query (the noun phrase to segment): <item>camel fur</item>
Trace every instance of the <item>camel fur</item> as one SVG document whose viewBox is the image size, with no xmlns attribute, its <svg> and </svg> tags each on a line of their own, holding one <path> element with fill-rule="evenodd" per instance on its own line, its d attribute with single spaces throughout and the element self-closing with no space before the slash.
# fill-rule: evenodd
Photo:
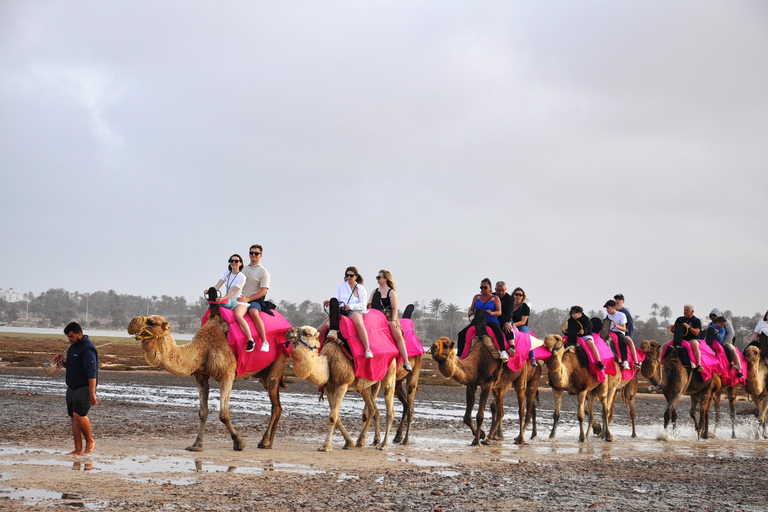
<svg viewBox="0 0 768 512">
<path fill-rule="evenodd" d="M 150 365 L 163 368 L 174 375 L 182 377 L 193 376 L 198 388 L 200 401 L 199 412 L 199 429 L 196 441 L 186 449 L 194 452 L 202 451 L 206 423 L 209 411 L 208 402 L 211 377 L 219 382 L 220 396 L 220 408 L 219 419 L 226 427 L 233 441 L 233 450 L 243 450 L 247 443 L 237 433 L 230 420 L 229 401 L 234 380 L 257 377 L 268 393 L 271 404 L 270 420 L 258 448 L 272 448 L 275 434 L 282 411 L 279 394 L 280 388 L 285 388 L 283 373 L 287 360 L 283 353 L 270 365 L 258 372 L 247 373 L 240 376 L 236 375 L 237 361 L 229 346 L 223 323 L 219 315 L 214 315 L 201 327 L 188 344 L 179 347 L 171 334 L 169 324 L 159 314 L 146 317 L 136 317 L 129 323 L 128 332 L 140 339 L 145 358 Z"/>
<path fill-rule="evenodd" d="M 750 346 L 745 349 L 744 353 L 748 364 L 747 369 L 746 387 L 752 398 L 756 407 L 756 415 L 760 427 L 762 427 L 758 434 L 766 439 L 766 413 L 768 410 L 768 365 L 765 358 L 760 358 L 760 349 L 755 346 Z"/>
<path fill-rule="evenodd" d="M 709 411 L 713 397 L 721 389 L 721 379 L 719 375 L 713 373 L 709 380 L 704 381 L 699 372 L 685 367 L 673 349 L 661 362 L 662 353 L 660 344 L 654 340 L 644 340 L 639 348 L 647 355 L 641 366 L 641 374 L 649 380 L 651 384 L 662 390 L 667 402 L 667 407 L 664 414 L 664 426 L 666 430 L 670 422 L 675 430 L 677 417 L 676 408 L 683 395 L 691 395 L 690 415 L 693 421 L 699 439 L 709 437 Z M 699 417 L 695 414 L 698 405 L 700 409 Z"/>
<path fill-rule="evenodd" d="M 579 441 L 583 442 L 587 440 L 595 416 L 590 413 L 589 422 L 584 429 L 585 403 L 587 401 L 588 411 L 592 411 L 594 400 L 598 399 L 603 407 L 602 416 L 602 422 L 605 427 L 605 441 L 612 441 L 613 437 L 610 432 L 609 405 L 608 397 L 614 395 L 618 385 L 616 378 L 620 379 L 620 375 L 607 377 L 602 383 L 585 368 L 581 367 L 574 347 L 565 348 L 562 337 L 558 335 L 549 335 L 544 339 L 544 344 L 553 355 L 546 362 L 548 370 L 549 382 L 553 393 L 554 405 L 553 427 L 549 437 L 551 441 L 556 439 L 556 432 L 560 417 L 560 413 L 563 391 L 576 396 L 578 405 L 577 416 L 579 422 L 580 432 Z"/>
<path fill-rule="evenodd" d="M 332 451 L 332 436 L 337 426 L 345 440 L 344 449 L 364 446 L 366 433 L 372 419 L 378 412 L 371 389 L 377 382 L 355 376 L 353 364 L 344 353 L 339 344 L 334 342 L 324 342 L 321 352 L 318 330 L 310 326 L 304 326 L 300 329 L 293 328 L 286 332 L 286 340 L 294 344 L 291 353 L 295 375 L 323 388 L 328 399 L 330 410 L 328 421 L 329 428 L 327 438 L 318 450 L 326 452 Z M 364 426 L 356 445 L 340 420 L 339 411 L 344 397 L 348 390 L 359 390 L 368 410 L 375 411 L 365 419 Z M 378 448 L 383 449 L 387 447 L 387 442 L 394 416 L 393 402 L 395 390 L 396 360 L 393 360 L 381 383 L 387 410 L 387 425 L 383 442 Z M 377 438 L 380 435 L 378 421 L 376 422 Z"/>
</svg>

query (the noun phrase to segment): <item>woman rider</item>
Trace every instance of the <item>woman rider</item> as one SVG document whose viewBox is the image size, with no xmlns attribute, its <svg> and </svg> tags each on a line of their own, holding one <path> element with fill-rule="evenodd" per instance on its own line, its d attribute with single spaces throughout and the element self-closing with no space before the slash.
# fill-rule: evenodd
<svg viewBox="0 0 768 512">
<path fill-rule="evenodd" d="M 383 312 L 388 320 L 391 333 L 396 343 L 399 352 L 404 362 L 403 367 L 406 371 L 411 372 L 413 367 L 410 364 L 404 339 L 398 316 L 398 301 L 391 273 L 387 270 L 382 269 L 378 273 L 376 279 L 379 286 L 373 293 L 371 300 L 366 307 L 376 309 Z"/>
</svg>

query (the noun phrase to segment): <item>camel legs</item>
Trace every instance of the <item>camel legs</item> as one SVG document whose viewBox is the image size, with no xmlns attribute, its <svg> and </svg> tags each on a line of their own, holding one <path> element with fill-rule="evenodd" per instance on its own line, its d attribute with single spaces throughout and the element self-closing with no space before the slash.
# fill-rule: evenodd
<svg viewBox="0 0 768 512">
<path fill-rule="evenodd" d="M 501 422 L 503 415 L 503 400 L 505 392 L 508 388 L 496 388 L 492 390 L 494 399 L 490 406 L 491 412 L 491 426 L 487 438 L 481 442 L 485 445 L 490 445 L 492 441 L 496 436 L 497 431 L 500 431 Z"/>
<path fill-rule="evenodd" d="M 382 383 L 383 393 L 387 410 L 387 426 L 384 435 L 383 443 L 378 448 L 384 450 L 388 445 L 388 439 L 394 419 L 395 412 L 394 409 L 394 397 L 396 380 L 396 369 L 394 361 L 393 361 L 389 372 Z"/>
<path fill-rule="evenodd" d="M 378 393 L 379 386 L 374 385 L 374 386 L 364 388 L 359 391 L 365 403 L 365 413 L 364 424 L 356 444 L 357 447 L 361 447 L 365 446 L 366 437 L 371 421 L 375 419 L 376 439 L 380 438 L 379 416 L 379 412 L 375 402 L 375 396 L 372 391 L 374 387 L 377 395 Z M 376 440 L 374 444 L 379 444 Z"/>
<path fill-rule="evenodd" d="M 526 403 L 527 381 L 524 374 L 519 380 L 520 382 L 516 383 L 515 389 L 517 396 L 519 412 L 519 419 L 520 431 L 519 435 L 514 442 L 516 444 L 525 444 L 524 435 L 526 424 L 525 420 L 526 416 Z M 499 425 L 500 427 L 501 421 L 500 420 Z M 502 418 L 503 416 L 503 410 L 502 412 Z"/>
<path fill-rule="evenodd" d="M 394 438 L 393 443 L 400 443 L 404 445 L 409 445 L 409 439 L 410 429 L 414 413 L 414 404 L 419 372 L 417 365 L 420 367 L 420 362 L 412 361 L 413 371 L 408 373 L 406 378 L 396 383 L 395 388 L 395 394 L 403 406 L 403 414 Z"/>
<path fill-rule="evenodd" d="M 348 388 L 348 384 L 342 384 L 332 390 L 326 385 L 325 390 L 329 403 L 330 411 L 328 423 L 329 427 L 328 435 L 325 441 L 318 450 L 326 452 L 332 451 L 332 438 L 334 431 L 337 425 L 345 440 L 345 444 L 344 449 L 349 449 L 354 447 L 354 442 L 340 420 L 339 415 L 340 406 L 346 393 Z"/>
<path fill-rule="evenodd" d="M 549 440 L 556 441 L 556 432 L 560 417 L 562 397 L 563 390 L 553 388 L 552 390 L 554 402 L 553 425 L 552 430 L 549 436 Z"/>
<path fill-rule="evenodd" d="M 766 438 L 766 414 L 768 411 L 768 398 L 764 397 L 753 397 L 754 402 L 756 406 L 756 414 L 758 421 L 758 436 L 762 436 L 762 438 Z"/>
<path fill-rule="evenodd" d="M 188 451 L 199 452 L 203 450 L 203 443 L 206 423 L 208 415 L 208 400 L 210 388 L 209 380 L 209 376 L 200 374 L 193 374 L 198 387 L 200 404 L 198 412 L 199 420 L 199 431 L 195 442 L 190 446 L 186 448 Z"/>
<path fill-rule="evenodd" d="M 465 414 L 463 418 L 463 422 L 469 427 L 473 435 L 477 437 L 479 429 L 480 428 L 476 429 L 471 416 L 474 405 L 475 397 L 475 393 L 478 385 L 469 383 L 466 386 L 466 405 Z M 483 438 L 482 434 L 480 437 Z"/>
<path fill-rule="evenodd" d="M 536 408 L 535 401 L 537 397 L 538 389 L 528 385 L 526 392 L 526 408 L 525 423 L 523 429 L 524 432 L 532 419 L 532 433 L 530 439 L 535 439 L 537 436 Z"/>
<path fill-rule="evenodd" d="M 579 422 L 580 433 L 579 438 L 579 442 L 585 442 L 587 439 L 588 433 L 589 432 L 585 433 L 584 424 L 584 418 L 585 414 L 584 409 L 585 402 L 587 395 L 587 391 L 583 391 L 577 394 L 577 418 Z"/>
<path fill-rule="evenodd" d="M 478 403 L 478 411 L 476 415 L 476 428 L 475 437 L 470 446 L 478 446 L 481 438 L 480 433 L 482 432 L 481 428 L 484 417 L 484 411 L 487 404 L 491 389 L 490 384 L 485 384 L 480 391 L 480 397 Z"/>
<path fill-rule="evenodd" d="M 245 440 L 240 437 L 233 426 L 230 420 L 229 403 L 233 382 L 233 378 L 227 378 L 219 382 L 220 394 L 220 408 L 219 419 L 227 428 L 233 441 L 233 450 L 241 451 L 245 448 L 246 444 Z"/>
<path fill-rule="evenodd" d="M 673 431 L 675 430 L 676 426 L 676 421 L 677 417 L 676 408 L 682 396 L 682 391 L 673 391 L 668 393 L 666 392 L 664 393 L 667 401 L 667 407 L 664 414 L 664 429 L 666 430 L 670 422 L 672 423 Z"/>
<path fill-rule="evenodd" d="M 270 421 L 260 443 L 258 444 L 258 448 L 265 449 L 272 449 L 273 442 L 278 423 L 281 417 L 282 411 L 279 394 L 280 386 L 280 381 L 284 365 L 278 365 L 274 363 L 275 366 L 268 376 L 262 383 L 267 391 L 271 405 L 271 410 Z"/>
</svg>

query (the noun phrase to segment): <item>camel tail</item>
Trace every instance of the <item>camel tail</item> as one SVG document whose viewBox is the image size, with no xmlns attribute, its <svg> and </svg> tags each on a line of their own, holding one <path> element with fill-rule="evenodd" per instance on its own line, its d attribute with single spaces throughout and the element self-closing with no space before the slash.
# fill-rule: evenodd
<svg viewBox="0 0 768 512">
<path fill-rule="evenodd" d="M 287 389 L 288 387 L 286 383 L 285 382 L 283 375 L 281 374 L 279 383 L 278 384 L 279 388 L 282 389 Z"/>
<path fill-rule="evenodd" d="M 628 384 L 621 389 L 620 396 L 622 403 L 624 406 L 628 406 L 632 397 L 631 396 Z"/>
</svg>

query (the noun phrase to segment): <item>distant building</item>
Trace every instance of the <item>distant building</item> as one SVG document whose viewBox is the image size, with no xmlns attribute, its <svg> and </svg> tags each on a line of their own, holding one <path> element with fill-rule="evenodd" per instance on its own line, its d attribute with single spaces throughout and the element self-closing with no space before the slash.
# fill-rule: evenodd
<svg viewBox="0 0 768 512">
<path fill-rule="evenodd" d="M 17 302 L 24 301 L 23 294 L 17 292 L 12 288 L 5 290 L 0 287 L 0 298 L 5 300 L 8 302 Z"/>
</svg>

